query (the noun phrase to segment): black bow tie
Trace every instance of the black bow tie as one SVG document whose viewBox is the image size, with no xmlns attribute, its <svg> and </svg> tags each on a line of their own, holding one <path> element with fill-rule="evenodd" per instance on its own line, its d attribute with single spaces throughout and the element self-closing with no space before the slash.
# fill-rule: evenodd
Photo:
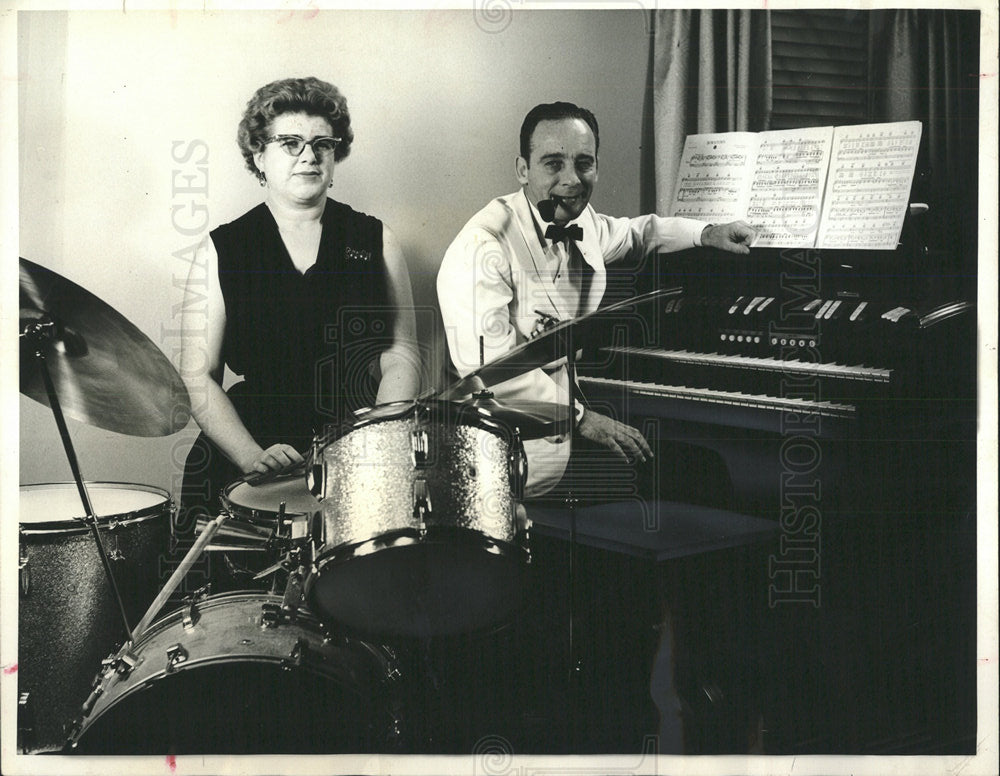
<svg viewBox="0 0 1000 776">
<path fill-rule="evenodd" d="M 583 231 L 581 226 L 577 224 L 566 225 L 550 224 L 545 231 L 545 237 L 556 242 L 571 240 L 578 241 L 583 239 Z"/>
</svg>

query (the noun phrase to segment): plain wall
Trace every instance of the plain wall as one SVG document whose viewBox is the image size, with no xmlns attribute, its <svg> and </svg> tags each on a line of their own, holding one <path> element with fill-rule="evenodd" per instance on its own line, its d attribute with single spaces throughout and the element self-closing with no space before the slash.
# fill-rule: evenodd
<svg viewBox="0 0 1000 776">
<path fill-rule="evenodd" d="M 356 136 L 351 153 L 336 169 L 331 196 L 383 219 L 398 235 L 407 257 L 415 296 L 428 385 L 437 385 L 444 351 L 438 326 L 434 282 L 442 254 L 463 223 L 492 197 L 517 190 L 514 169 L 519 126 L 526 111 L 539 102 L 566 99 L 592 108 L 601 124 L 599 181 L 593 203 L 600 211 L 619 216 L 638 214 L 641 126 L 649 42 L 647 13 L 639 10 L 538 11 L 517 9 L 491 13 L 469 9 L 441 11 L 197 12 L 21 12 L 18 18 L 20 222 L 19 255 L 52 269 L 97 295 L 138 327 L 176 363 L 181 294 L 177 284 L 187 275 L 190 248 L 214 226 L 233 219 L 262 200 L 262 191 L 245 167 L 235 142 L 236 127 L 247 100 L 258 86 L 284 76 L 315 75 L 337 84 L 347 96 Z M 196 433 L 195 425 L 169 437 L 141 439 L 68 421 L 85 479 L 153 485 L 177 494 L 184 457 Z M 20 483 L 67 481 L 72 476 L 49 408 L 20 397 Z"/>
</svg>

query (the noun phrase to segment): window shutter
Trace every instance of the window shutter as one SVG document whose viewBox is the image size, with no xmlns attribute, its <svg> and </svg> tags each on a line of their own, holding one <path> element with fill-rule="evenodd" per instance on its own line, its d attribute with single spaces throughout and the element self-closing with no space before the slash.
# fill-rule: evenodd
<svg viewBox="0 0 1000 776">
<path fill-rule="evenodd" d="M 868 16 L 865 12 L 837 10 L 780 11 L 771 10 L 773 108 L 770 129 L 781 129 L 864 123 L 869 123 L 868 68 Z"/>
</svg>

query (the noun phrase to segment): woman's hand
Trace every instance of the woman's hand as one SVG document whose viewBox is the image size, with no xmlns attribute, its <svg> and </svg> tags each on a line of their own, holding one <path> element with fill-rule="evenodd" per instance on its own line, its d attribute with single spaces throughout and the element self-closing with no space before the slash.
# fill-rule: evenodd
<svg viewBox="0 0 1000 776">
<path fill-rule="evenodd" d="M 303 463 L 304 459 L 294 447 L 282 443 L 278 443 L 264 449 L 258 447 L 256 451 L 252 451 L 238 461 L 239 468 L 245 473 L 258 472 L 258 473 L 279 472 Z"/>
</svg>

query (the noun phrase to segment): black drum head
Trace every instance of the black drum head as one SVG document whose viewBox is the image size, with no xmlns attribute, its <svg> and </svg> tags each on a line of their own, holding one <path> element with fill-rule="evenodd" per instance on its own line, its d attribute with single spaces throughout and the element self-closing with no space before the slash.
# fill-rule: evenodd
<svg viewBox="0 0 1000 776">
<path fill-rule="evenodd" d="M 425 638 L 477 632 L 498 626 L 510 618 L 521 602 L 524 573 L 517 548 L 509 548 L 504 552 L 488 552 L 461 542 L 426 540 L 385 548 L 371 553 L 332 558 L 321 564 L 319 574 L 310 579 L 308 597 L 313 612 L 358 635 Z"/>
</svg>

